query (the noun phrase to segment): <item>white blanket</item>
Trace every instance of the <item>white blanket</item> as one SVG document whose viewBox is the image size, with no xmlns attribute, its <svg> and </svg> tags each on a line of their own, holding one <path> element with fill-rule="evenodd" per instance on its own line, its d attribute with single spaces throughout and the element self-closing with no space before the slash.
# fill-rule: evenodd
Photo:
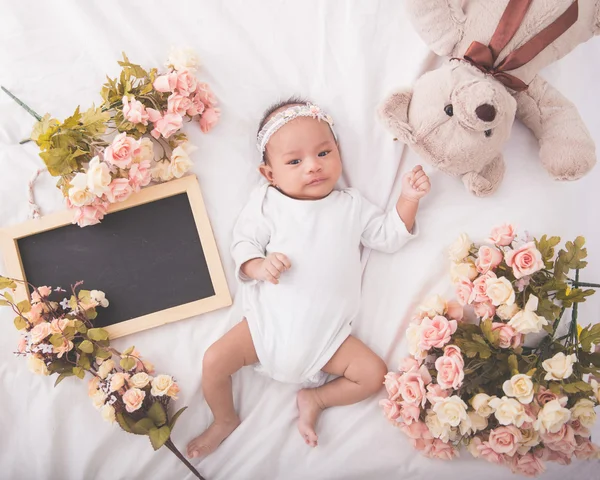
<svg viewBox="0 0 600 480">
<path fill-rule="evenodd" d="M 199 179 L 232 294 L 237 290 L 229 249 L 233 222 L 258 178 L 254 136 L 260 115 L 269 104 L 293 94 L 305 96 L 332 112 L 340 138 L 345 168 L 344 180 L 380 206 L 392 205 L 398 196 L 397 174 L 409 170 L 419 159 L 395 143 L 376 120 L 375 107 L 393 87 L 411 84 L 434 58 L 413 30 L 398 0 L 255 0 L 48 2 L 3 0 L 0 18 L 0 82 L 41 114 L 48 112 L 63 120 L 79 103 L 83 108 L 100 102 L 99 91 L 106 75 L 117 76 L 120 53 L 147 67 L 162 65 L 172 45 L 193 47 L 205 65 L 199 76 L 214 88 L 222 109 L 222 120 L 208 136 L 191 124 L 185 127 L 197 149 L 193 171 Z M 416 304 L 430 293 L 450 293 L 445 248 L 462 230 L 481 240 L 493 225 L 510 220 L 537 236 L 547 232 L 570 240 L 580 234 L 587 237 L 590 264 L 581 280 L 600 281 L 600 229 L 598 222 L 600 167 L 576 183 L 554 183 L 540 166 L 535 138 L 518 123 L 506 151 L 507 173 L 503 185 L 493 197 L 480 200 L 468 194 L 459 181 L 427 168 L 432 178 L 432 193 L 423 201 L 419 213 L 421 237 L 393 256 L 373 252 L 368 260 L 363 279 L 362 313 L 354 325 L 354 334 L 380 354 L 392 369 L 407 351 L 403 334 Z M 296 430 L 295 387 L 274 382 L 247 369 L 234 376 L 234 395 L 243 423 L 212 456 L 194 463 L 209 480 L 256 479 L 428 479 L 437 477 L 502 479 L 511 474 L 504 468 L 472 459 L 467 453 L 451 463 L 427 459 L 413 451 L 407 438 L 385 421 L 377 404 L 384 394 L 356 405 L 328 409 L 319 421 L 320 447 L 306 447 Z M 104 422 L 87 397 L 86 385 L 70 378 L 54 389 L 52 380 L 30 374 L 23 360 L 12 356 L 18 338 L 9 310 L 0 308 L 0 479 L 150 479 L 193 478 L 166 448 L 155 454 L 146 438 L 133 437 Z M 134 344 L 162 372 L 174 374 L 183 390 L 177 405 L 189 405 L 172 438 L 183 452 L 188 441 L 210 424 L 211 416 L 200 390 L 202 357 L 208 346 L 241 319 L 237 300 L 233 307 L 119 339 L 115 347 L 122 349 Z M 0 93 L 0 228 L 27 220 L 26 185 L 31 176 L 42 164 L 35 144 L 18 145 L 30 132 L 34 119 L 5 95 Z M 544 76 L 577 105 L 596 142 L 600 142 L 598 79 L 600 75 L 600 40 L 594 39 L 545 71 Z M 576 462 L 568 468 L 552 464 L 541 478 L 597 478 L 598 462 Z M 47 175 L 37 184 L 37 199 L 46 213 L 63 208 L 61 195 Z M 600 320 L 599 293 L 580 308 L 583 323 Z"/>
</svg>

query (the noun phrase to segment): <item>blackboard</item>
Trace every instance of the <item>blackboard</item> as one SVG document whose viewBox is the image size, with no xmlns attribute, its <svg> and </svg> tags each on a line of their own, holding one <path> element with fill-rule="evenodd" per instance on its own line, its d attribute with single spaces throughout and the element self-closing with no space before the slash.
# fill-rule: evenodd
<svg viewBox="0 0 600 480">
<path fill-rule="evenodd" d="M 149 195 L 144 191 L 144 197 L 137 205 L 134 197 L 130 206 L 108 214 L 100 224 L 82 228 L 72 224 L 66 224 L 14 239 L 24 278 L 35 286 L 59 286 L 68 290 L 78 281 L 84 281 L 83 289 L 104 291 L 110 303 L 108 308 L 99 308 L 94 324 L 100 327 L 114 326 L 137 319 L 152 317 L 152 326 L 174 320 L 166 318 L 165 313 L 186 306 L 201 305 L 203 301 L 214 299 L 219 291 L 222 297 L 217 308 L 231 303 L 228 290 L 224 298 L 222 268 L 219 261 L 215 264 L 215 245 L 212 231 L 205 232 L 197 222 L 198 208 L 194 208 L 194 195 L 189 195 L 189 187 L 199 187 L 194 176 L 194 185 L 188 180 L 180 183 L 180 189 L 168 188 L 173 195 L 164 196 L 164 189 L 158 197 L 147 202 Z M 184 318 L 205 310 L 207 306 L 205 301 L 203 307 L 193 311 L 187 308 L 175 316 Z M 149 327 L 139 322 L 136 327 L 128 329 L 127 333 Z M 207 311 L 217 304 L 209 302 Z M 208 267 L 211 260 L 213 272 Z M 166 186 L 160 185 L 147 190 Z"/>
</svg>

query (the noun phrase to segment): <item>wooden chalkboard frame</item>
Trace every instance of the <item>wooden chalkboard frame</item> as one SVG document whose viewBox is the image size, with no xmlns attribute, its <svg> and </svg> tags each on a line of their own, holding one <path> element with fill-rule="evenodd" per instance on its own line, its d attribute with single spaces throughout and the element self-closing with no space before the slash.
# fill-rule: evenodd
<svg viewBox="0 0 600 480">
<path fill-rule="evenodd" d="M 215 294 L 199 300 L 148 314 L 113 325 L 104 327 L 109 333 L 111 338 L 116 338 L 158 326 L 184 319 L 231 305 L 232 301 L 216 244 L 196 175 L 189 175 L 182 178 L 145 188 L 129 197 L 126 201 L 113 204 L 109 207 L 108 214 L 180 194 L 187 193 L 193 215 L 204 253 Z M 72 224 L 73 212 L 67 210 L 44 216 L 40 218 L 0 230 L 0 247 L 4 254 L 5 266 L 7 275 L 13 278 L 26 281 L 26 277 L 18 246 L 19 239 Z M 18 284 L 16 295 L 20 299 L 29 298 L 29 292 L 23 284 Z M 60 285 L 65 289 L 70 286 Z"/>
</svg>

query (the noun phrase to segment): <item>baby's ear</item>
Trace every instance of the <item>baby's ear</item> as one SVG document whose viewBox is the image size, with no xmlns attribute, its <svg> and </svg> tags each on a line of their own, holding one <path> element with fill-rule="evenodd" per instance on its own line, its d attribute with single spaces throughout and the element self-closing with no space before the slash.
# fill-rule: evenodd
<svg viewBox="0 0 600 480">
<path fill-rule="evenodd" d="M 385 126 L 397 139 L 407 144 L 415 144 L 412 127 L 408 124 L 408 110 L 412 97 L 412 89 L 408 89 L 392 93 L 380 106 L 378 111 L 379 115 Z"/>
<path fill-rule="evenodd" d="M 273 183 L 273 177 L 272 168 L 264 162 L 262 162 L 258 169 L 261 174 L 269 183 Z"/>
</svg>

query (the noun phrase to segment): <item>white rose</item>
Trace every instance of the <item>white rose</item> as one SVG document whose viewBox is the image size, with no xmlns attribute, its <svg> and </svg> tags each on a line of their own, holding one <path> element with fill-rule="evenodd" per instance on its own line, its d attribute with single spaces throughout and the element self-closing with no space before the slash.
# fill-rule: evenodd
<svg viewBox="0 0 600 480">
<path fill-rule="evenodd" d="M 510 282 L 504 276 L 499 278 L 490 278 L 486 280 L 486 294 L 491 300 L 493 305 L 498 306 L 502 304 L 511 305 L 515 303 L 515 292 Z"/>
<path fill-rule="evenodd" d="M 474 396 L 470 401 L 473 408 L 477 414 L 485 418 L 491 415 L 495 411 L 489 404 L 490 400 L 497 397 L 491 397 L 484 393 L 479 393 Z"/>
<path fill-rule="evenodd" d="M 44 375 L 46 376 L 50 374 L 43 360 L 35 355 L 30 355 L 28 358 L 28 367 L 30 371 L 37 375 Z"/>
<path fill-rule="evenodd" d="M 90 293 L 90 298 L 99 305 L 105 308 L 109 306 L 109 301 L 107 300 L 104 292 L 97 290 L 92 290 Z"/>
<path fill-rule="evenodd" d="M 409 354 L 417 359 L 422 359 L 426 354 L 419 348 L 421 333 L 421 326 L 415 323 L 411 323 L 407 329 L 406 334 L 408 345 Z"/>
<path fill-rule="evenodd" d="M 523 334 L 532 333 L 539 333 L 544 325 L 548 325 L 548 321 L 544 317 L 538 316 L 535 312 L 538 306 L 538 299 L 535 295 L 530 295 L 524 309 L 515 314 L 507 324 L 512 327 L 519 333 Z"/>
<path fill-rule="evenodd" d="M 471 422 L 471 429 L 473 433 L 486 429 L 488 425 L 488 421 L 486 417 L 481 416 L 474 411 L 468 411 L 468 415 Z"/>
<path fill-rule="evenodd" d="M 508 425 L 512 424 L 520 428 L 524 422 L 532 420 L 526 413 L 522 404 L 513 398 L 503 397 L 501 398 L 495 398 L 490 400 L 489 404 L 495 411 L 494 413 L 496 418 L 501 425 Z"/>
<path fill-rule="evenodd" d="M 566 355 L 562 352 L 559 352 L 549 359 L 545 360 L 542 364 L 542 366 L 547 373 L 543 380 L 550 380 L 559 381 L 567 378 L 571 376 L 573 372 L 573 366 L 576 361 L 576 354 Z"/>
<path fill-rule="evenodd" d="M 74 178 L 69 182 L 72 186 L 68 191 L 68 197 L 73 206 L 80 207 L 90 204 L 95 200 L 95 196 L 87 187 L 87 175 L 81 172 L 76 174 Z"/>
<path fill-rule="evenodd" d="M 140 140 L 140 146 L 139 150 L 133 159 L 133 163 L 140 163 L 143 161 L 148 161 L 152 162 L 154 159 L 154 152 L 153 143 L 151 139 L 145 137 Z"/>
<path fill-rule="evenodd" d="M 172 49 L 165 65 L 167 67 L 173 67 L 177 71 L 182 71 L 186 70 L 193 72 L 197 70 L 200 64 L 199 59 L 193 50 L 189 48 L 184 48 L 180 49 Z"/>
<path fill-rule="evenodd" d="M 104 406 L 107 395 L 103 392 L 101 390 L 97 390 L 95 394 L 91 397 L 95 408 L 100 409 Z"/>
<path fill-rule="evenodd" d="M 173 175 L 170 168 L 170 163 L 163 161 L 159 161 L 156 165 L 151 171 L 151 175 L 154 181 L 160 181 L 165 182 L 173 179 Z"/>
<path fill-rule="evenodd" d="M 595 424 L 596 418 L 596 414 L 594 410 L 594 404 L 591 400 L 587 399 L 579 399 L 576 403 L 571 409 L 571 420 L 579 420 L 582 425 L 586 427 L 591 428 Z"/>
<path fill-rule="evenodd" d="M 115 410 L 113 406 L 107 404 L 102 407 L 101 412 L 102 418 L 106 421 L 110 422 L 111 423 L 115 422 L 116 419 L 115 414 Z"/>
<path fill-rule="evenodd" d="M 523 404 L 530 404 L 534 395 L 534 386 L 530 376 L 523 374 L 512 375 L 511 380 L 506 380 L 503 384 L 503 390 L 506 395 L 510 397 L 514 397 Z"/>
<path fill-rule="evenodd" d="M 433 410 L 437 415 L 440 421 L 443 425 L 446 424 L 456 428 L 463 420 L 468 420 L 467 410 L 467 406 L 461 398 L 455 395 L 442 399 L 433 406 Z"/>
<path fill-rule="evenodd" d="M 436 413 L 431 410 L 428 410 L 425 419 L 425 423 L 433 437 L 438 438 L 445 442 L 449 441 L 451 432 L 451 427 L 447 424 L 442 424 L 439 419 Z"/>
<path fill-rule="evenodd" d="M 432 318 L 437 315 L 443 315 L 446 310 L 446 302 L 441 296 L 437 295 L 432 295 L 426 299 L 424 303 L 418 307 L 418 310 L 426 315 L 427 317 Z"/>
<path fill-rule="evenodd" d="M 479 274 L 475 265 L 471 260 L 466 262 L 458 263 L 453 263 L 450 268 L 451 281 L 454 283 L 458 283 L 461 279 L 465 278 L 471 281 L 475 279 Z"/>
<path fill-rule="evenodd" d="M 95 156 L 89 163 L 87 173 L 87 186 L 90 191 L 98 197 L 100 197 L 109 190 L 109 186 L 112 180 L 109 167 L 105 162 L 101 162 L 98 156 Z"/>
<path fill-rule="evenodd" d="M 448 250 L 448 254 L 451 260 L 455 262 L 462 262 L 469 254 L 470 249 L 473 243 L 465 233 L 461 233 L 457 240 L 450 246 Z"/>
<path fill-rule="evenodd" d="M 501 305 L 496 309 L 496 313 L 500 319 L 505 320 L 509 320 L 515 315 L 519 312 L 518 304 L 514 303 L 510 305 Z"/>
<path fill-rule="evenodd" d="M 104 361 L 100 366 L 97 373 L 100 378 L 105 379 L 110 372 L 112 371 L 115 366 L 115 362 L 111 359 Z"/>
<path fill-rule="evenodd" d="M 538 414 L 538 417 L 534 424 L 534 428 L 542 433 L 548 432 L 555 433 L 559 431 L 562 427 L 571 417 L 571 412 L 567 409 L 562 407 L 558 400 L 556 399 L 545 404 Z"/>
<path fill-rule="evenodd" d="M 193 166 L 193 162 L 191 160 L 187 151 L 180 145 L 175 148 L 172 153 L 169 168 L 171 175 L 176 178 L 180 178 Z"/>
<path fill-rule="evenodd" d="M 136 388 L 141 389 L 147 386 L 152 379 L 148 374 L 144 372 L 140 372 L 132 376 L 128 381 L 130 386 Z"/>
<path fill-rule="evenodd" d="M 159 375 L 153 379 L 151 384 L 152 386 L 151 391 L 151 395 L 156 396 L 161 396 L 166 395 L 169 390 L 173 384 L 173 379 L 171 376 L 162 374 L 164 375 Z"/>
</svg>

